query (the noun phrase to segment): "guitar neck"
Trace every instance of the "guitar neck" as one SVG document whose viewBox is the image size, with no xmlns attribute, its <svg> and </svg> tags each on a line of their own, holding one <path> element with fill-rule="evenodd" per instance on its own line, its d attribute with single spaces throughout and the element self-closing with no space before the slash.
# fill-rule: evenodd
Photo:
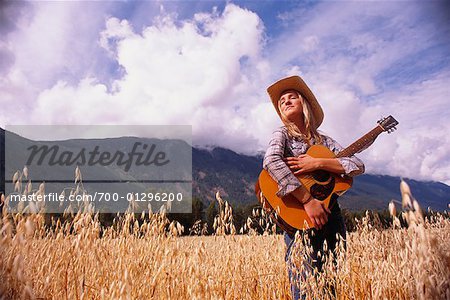
<svg viewBox="0 0 450 300">
<path fill-rule="evenodd" d="M 369 132 L 352 144 L 337 154 L 337 157 L 347 157 L 351 156 L 360 151 L 365 147 L 370 144 L 376 139 L 378 135 L 384 131 L 382 127 L 381 126 L 377 126 Z"/>
</svg>

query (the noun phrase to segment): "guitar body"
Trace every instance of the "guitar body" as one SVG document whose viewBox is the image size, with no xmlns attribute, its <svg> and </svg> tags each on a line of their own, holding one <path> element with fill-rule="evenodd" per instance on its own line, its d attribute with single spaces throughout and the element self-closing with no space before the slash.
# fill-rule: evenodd
<svg viewBox="0 0 450 300">
<path fill-rule="evenodd" d="M 314 227 L 312 223 L 305 211 L 302 204 L 294 197 L 289 195 L 280 199 L 276 194 L 278 190 L 278 185 L 266 170 L 263 169 L 255 186 L 255 191 L 258 199 L 271 218 L 285 231 L 292 234 L 296 231 Z M 298 179 L 310 194 L 316 199 L 323 202 L 326 207 L 329 207 L 330 201 L 336 199 L 351 187 L 353 181 L 351 177 L 346 176 L 342 176 L 321 170 L 318 170 L 311 173 L 297 176 Z M 363 150 L 366 146 L 371 145 L 378 135 L 384 132 L 391 133 L 399 122 L 391 116 L 377 121 L 378 125 L 373 129 L 362 137 L 336 155 L 326 147 L 322 145 L 314 145 L 310 147 L 306 153 L 315 158 L 325 158 L 348 157 Z"/>
<path fill-rule="evenodd" d="M 305 211 L 302 204 L 294 197 L 290 195 L 281 198 L 276 195 L 278 188 L 278 184 L 270 175 L 267 170 L 262 170 L 255 188 L 258 198 L 268 212 L 275 212 L 275 220 L 282 229 L 288 232 L 295 232 L 295 230 L 301 230 L 313 227 L 312 223 Z M 328 207 L 332 196 L 336 198 L 349 189 L 352 185 L 352 177 L 345 177 L 322 170 L 319 170 L 314 172 L 297 176 L 300 182 L 314 198 L 321 201 Z M 306 154 L 316 158 L 336 158 L 335 154 L 325 146 L 319 145 L 313 145 L 308 150 Z"/>
</svg>

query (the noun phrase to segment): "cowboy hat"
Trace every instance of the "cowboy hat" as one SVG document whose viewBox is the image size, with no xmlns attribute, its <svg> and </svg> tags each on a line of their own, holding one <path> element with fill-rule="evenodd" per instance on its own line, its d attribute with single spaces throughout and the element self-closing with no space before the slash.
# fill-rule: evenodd
<svg viewBox="0 0 450 300">
<path fill-rule="evenodd" d="M 323 111 L 315 96 L 300 76 L 291 76 L 282 79 L 274 83 L 266 89 L 276 110 L 281 119 L 281 115 L 278 106 L 278 102 L 281 96 L 285 91 L 292 90 L 296 90 L 307 100 L 310 105 L 314 118 L 316 122 L 316 128 L 318 128 L 322 122 L 324 117 Z"/>
</svg>

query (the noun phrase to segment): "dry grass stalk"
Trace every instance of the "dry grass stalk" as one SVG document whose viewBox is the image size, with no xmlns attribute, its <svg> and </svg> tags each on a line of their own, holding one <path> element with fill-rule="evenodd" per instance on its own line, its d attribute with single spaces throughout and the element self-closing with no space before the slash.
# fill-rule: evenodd
<svg viewBox="0 0 450 300">
<path fill-rule="evenodd" d="M 233 235 L 232 208 L 217 194 L 220 209 L 216 224 L 216 236 L 179 236 L 182 231 L 181 225 L 169 221 L 164 211 L 160 213 L 147 212 L 138 218 L 132 212 L 117 217 L 112 227 L 102 228 L 97 215 L 90 211 L 75 213 L 66 212 L 67 221 L 53 220 L 52 226 L 45 225 L 44 213 L 30 214 L 10 214 L 4 211 L 0 223 L 0 274 L 2 281 L 0 288 L 0 298 L 13 299 L 289 299 L 289 284 L 284 260 L 285 248 L 281 235 L 262 235 Z M 309 298 L 330 299 L 329 283 L 337 285 L 337 299 L 450 299 L 450 222 L 448 214 L 436 214 L 429 218 L 421 218 L 417 213 L 417 203 L 401 213 L 410 225 L 406 228 L 395 226 L 388 230 L 379 230 L 374 217 L 368 213 L 358 226 L 357 231 L 347 236 L 347 251 L 341 245 L 337 253 L 337 266 L 331 265 L 329 257 L 321 255 L 325 265 L 324 272 L 302 283 L 302 288 L 309 293 Z M 249 225 L 266 227 L 265 215 L 261 209 L 255 209 Z M 297 243 L 294 258 L 299 266 L 305 252 L 301 243 Z M 15 184 L 21 179 L 18 172 Z"/>
</svg>

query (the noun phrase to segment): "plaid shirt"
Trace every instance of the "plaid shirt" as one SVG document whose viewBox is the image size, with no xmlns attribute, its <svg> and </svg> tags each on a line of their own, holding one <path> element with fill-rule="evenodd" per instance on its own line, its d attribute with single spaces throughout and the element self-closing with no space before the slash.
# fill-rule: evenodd
<svg viewBox="0 0 450 300">
<path fill-rule="evenodd" d="M 289 138 L 287 128 L 283 126 L 274 132 L 269 143 L 269 147 L 266 152 L 264 157 L 263 166 L 269 173 L 273 179 L 277 181 L 279 189 L 276 196 L 282 197 L 288 194 L 302 185 L 283 160 L 284 157 L 304 155 L 308 149 L 308 145 L 305 141 L 294 138 Z M 346 175 L 353 176 L 361 174 L 364 172 L 364 164 L 360 159 L 354 156 L 337 158 L 344 169 Z M 323 135 L 323 145 L 328 148 L 336 154 L 343 150 L 343 147 L 330 137 Z"/>
</svg>

